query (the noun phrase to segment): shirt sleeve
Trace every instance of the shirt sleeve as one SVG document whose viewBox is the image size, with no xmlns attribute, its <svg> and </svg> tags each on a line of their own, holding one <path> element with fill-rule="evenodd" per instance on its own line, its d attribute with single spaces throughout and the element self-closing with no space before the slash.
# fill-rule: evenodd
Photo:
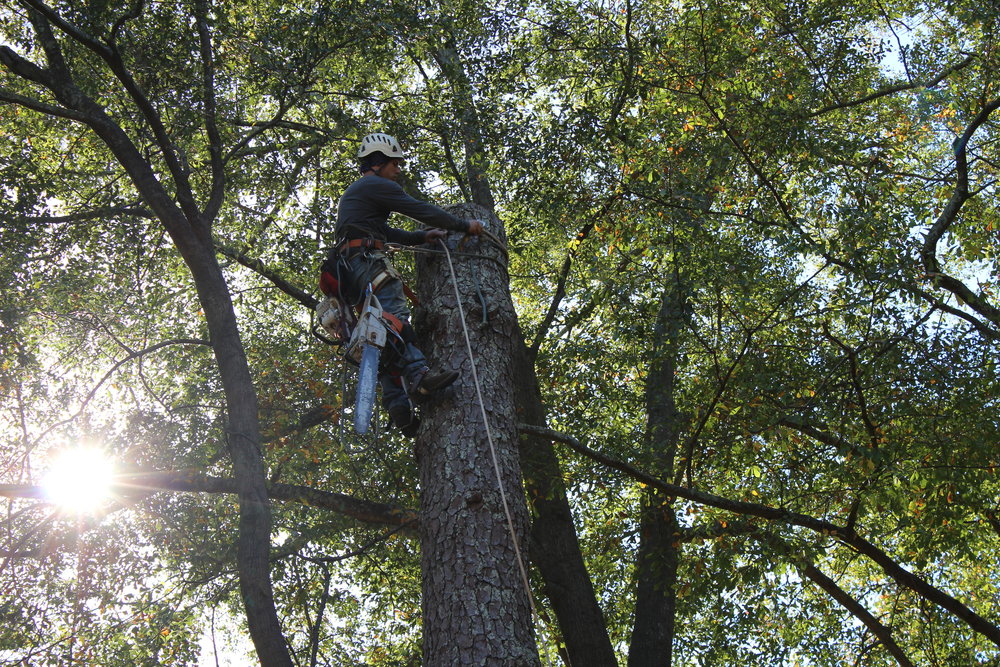
<svg viewBox="0 0 1000 667">
<path fill-rule="evenodd" d="M 399 213 L 430 226 L 464 232 L 468 231 L 469 223 L 436 206 L 416 199 L 406 194 L 399 184 L 387 179 L 380 179 L 385 181 L 383 186 L 382 200 L 391 211 Z M 422 235 L 418 243 L 423 243 L 423 232 L 414 232 Z"/>
<path fill-rule="evenodd" d="M 387 242 L 410 246 L 423 244 L 426 240 L 426 231 L 422 230 L 414 231 L 408 231 L 391 227 L 387 223 L 383 231 Z"/>
</svg>

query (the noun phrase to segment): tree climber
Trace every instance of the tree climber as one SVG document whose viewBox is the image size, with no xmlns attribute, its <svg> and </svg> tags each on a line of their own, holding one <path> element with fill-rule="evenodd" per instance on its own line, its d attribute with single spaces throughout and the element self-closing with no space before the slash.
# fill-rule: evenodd
<svg viewBox="0 0 1000 667">
<path fill-rule="evenodd" d="M 346 257 L 355 285 L 371 285 L 383 309 L 400 320 L 403 343 L 398 350 L 388 352 L 381 359 L 379 374 L 383 403 L 393 423 L 407 436 L 414 436 L 420 423 L 409 398 L 419 399 L 452 384 L 459 375 L 454 371 L 431 373 L 423 354 L 414 344 L 414 331 L 409 322 L 410 314 L 399 274 L 382 251 L 386 242 L 408 245 L 420 245 L 445 238 L 447 229 L 478 235 L 484 230 L 479 220 L 465 221 L 436 206 L 409 197 L 398 183 L 405 155 L 396 139 L 384 133 L 372 133 L 363 138 L 357 154 L 361 176 L 346 189 L 339 202 L 336 228 L 337 244 L 330 254 L 339 253 Z M 411 232 L 388 226 L 388 218 L 392 212 L 400 213 L 435 228 Z"/>
</svg>

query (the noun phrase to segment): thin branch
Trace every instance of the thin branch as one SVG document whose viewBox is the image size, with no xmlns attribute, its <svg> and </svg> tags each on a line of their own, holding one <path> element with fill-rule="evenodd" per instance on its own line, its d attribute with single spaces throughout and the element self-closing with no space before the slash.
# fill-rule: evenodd
<svg viewBox="0 0 1000 667">
<path fill-rule="evenodd" d="M 814 582 L 866 626 L 880 641 L 889 653 L 893 655 L 902 667 L 912 667 L 912 663 L 892 637 L 891 631 L 876 618 L 862 605 L 810 562 L 805 562 L 801 555 L 796 554 L 789 544 L 774 534 L 763 531 L 759 525 L 746 521 L 732 522 L 715 521 L 710 524 L 688 528 L 682 528 L 677 538 L 679 542 L 691 542 L 712 539 L 723 536 L 728 537 L 746 535 L 774 548 L 787 558 L 804 576 Z"/>
<path fill-rule="evenodd" d="M 50 105 L 40 101 L 5 90 L 0 87 L 0 101 L 18 105 L 37 112 L 56 117 L 60 117 L 86 124 L 90 117 L 80 112 L 62 107 Z M 0 62 L 11 68 L 4 52 L 10 50 L 5 47 L 0 47 Z"/>
<path fill-rule="evenodd" d="M 39 442 L 55 429 L 71 422 L 81 415 L 102 385 L 124 364 L 163 348 L 174 345 L 192 345 L 211 346 L 211 342 L 200 339 L 192 339 L 180 338 L 167 340 L 129 354 L 114 364 L 104 375 L 85 397 L 76 413 L 65 419 L 53 424 L 37 437 L 29 449 Z"/>
<path fill-rule="evenodd" d="M 584 225 L 576 235 L 567 252 L 557 281 L 556 288 L 548 309 L 536 334 L 534 339 L 528 348 L 528 352 L 531 359 L 535 359 L 541 344 L 552 324 L 558 311 L 560 305 L 566 293 L 566 284 L 577 250 L 594 228 L 596 224 L 592 221 Z M 605 207 L 605 212 L 610 204 Z"/>
<path fill-rule="evenodd" d="M 119 31 L 121 30 L 128 21 L 138 19 L 141 15 L 144 8 L 144 0 L 136 0 L 131 10 L 125 12 L 113 25 L 109 33 L 109 40 L 114 48 L 115 43 L 116 44 Z"/>
<path fill-rule="evenodd" d="M 836 337 L 830 330 L 828 325 L 825 321 L 822 325 L 822 330 L 826 338 L 832 342 L 848 356 L 851 384 L 859 409 L 862 421 L 868 433 L 872 449 L 879 449 L 879 427 L 872 421 L 863 387 L 861 385 L 858 358 L 858 350 L 848 345 Z"/>
<path fill-rule="evenodd" d="M 687 442 L 685 449 L 683 462 L 689 484 L 691 484 L 694 451 L 702 430 L 706 427 L 708 422 L 716 407 L 721 400 L 731 378 L 749 351 L 754 338 L 765 326 L 785 305 L 808 285 L 818 275 L 827 268 L 823 265 L 786 295 L 756 323 L 747 330 L 740 350 L 729 366 L 724 377 L 720 379 L 713 396 Z M 677 473 L 679 481 L 682 470 L 678 469 Z"/>
<path fill-rule="evenodd" d="M 833 111 L 861 105 L 874 100 L 908 90 L 933 88 L 953 73 L 970 65 L 974 59 L 973 55 L 969 55 L 962 61 L 945 69 L 937 76 L 930 80 L 896 84 L 879 90 L 864 97 L 846 102 L 833 104 L 807 114 L 806 118 L 812 118 Z"/>
<path fill-rule="evenodd" d="M 974 292 L 960 280 L 941 272 L 941 267 L 937 257 L 937 244 L 954 222 L 964 202 L 973 196 L 969 190 L 968 158 L 967 153 L 968 144 L 974 134 L 988 119 L 991 113 L 1000 107 L 1000 97 L 986 104 L 969 124 L 955 144 L 956 168 L 956 180 L 955 189 L 941 213 L 928 231 L 920 254 L 928 277 L 937 285 L 951 292 L 963 302 L 996 325 L 1000 326 L 1000 310 Z"/>
<path fill-rule="evenodd" d="M 297 557 L 303 560 L 316 564 L 328 564 L 341 562 L 359 556 L 368 554 L 373 547 L 386 541 L 394 535 L 403 531 L 408 530 L 413 531 L 414 528 L 410 521 L 400 524 L 385 532 L 377 536 L 362 546 L 353 550 L 337 556 L 333 556 L 311 557 L 298 554 Z M 414 517 L 413 521 L 417 521 Z"/>
<path fill-rule="evenodd" d="M 288 103 L 284 100 L 280 100 L 278 108 L 270 121 L 250 123 L 253 129 L 243 137 L 240 141 L 235 144 L 223 158 L 223 163 L 228 163 L 236 156 L 241 155 L 246 147 L 257 137 L 275 127 L 287 127 L 289 124 L 282 122 L 282 118 L 289 108 Z"/>
<path fill-rule="evenodd" d="M 819 442 L 834 448 L 838 451 L 847 451 L 853 454 L 865 455 L 863 448 L 823 429 L 812 425 L 803 423 L 791 418 L 782 418 L 776 423 L 803 434 Z"/>
<path fill-rule="evenodd" d="M 82 211 L 64 216 L 22 216 L 15 218 L 3 218 L 8 221 L 52 225 L 85 221 L 89 220 L 109 218 L 128 215 L 150 219 L 154 219 L 152 212 L 142 207 L 126 206 L 116 206 Z"/>
<path fill-rule="evenodd" d="M 238 250 L 217 241 L 215 245 L 217 251 L 264 277 L 281 290 L 308 308 L 314 309 L 319 302 L 315 297 L 292 284 L 267 267 L 259 260 L 250 257 Z"/>
<path fill-rule="evenodd" d="M 205 0 L 198 0 L 195 4 L 196 20 L 202 64 L 203 75 L 204 117 L 209 148 L 212 177 L 211 193 L 204 212 L 205 217 L 210 220 L 214 219 L 221 207 L 225 192 L 226 179 L 222 154 L 222 139 L 217 126 L 217 108 L 215 94 L 215 64 L 211 39 L 207 23 L 208 10 Z"/>
<path fill-rule="evenodd" d="M 889 275 L 871 275 L 863 269 L 845 260 L 839 259 L 826 252 L 820 252 L 821 256 L 830 263 L 845 269 L 860 277 L 882 281 L 891 286 L 921 299 L 937 309 L 964 320 L 970 324 L 988 340 L 1000 340 L 1000 333 L 979 319 L 967 312 L 943 302 L 938 297 L 915 285 L 911 284 Z"/>
<path fill-rule="evenodd" d="M 827 593 L 861 622 L 875 635 L 885 648 L 896 660 L 901 667 L 913 667 L 912 663 L 893 638 L 890 630 L 869 612 L 865 607 L 828 577 L 815 566 L 810 563 L 800 567 L 800 572 Z"/>
<path fill-rule="evenodd" d="M 186 169 L 180 163 L 173 144 L 158 112 L 127 69 L 120 54 L 116 49 L 102 43 L 59 15 L 55 10 L 38 0 L 20 0 L 31 7 L 66 34 L 102 59 L 109 67 L 114 75 L 123 85 L 150 128 L 175 183 L 177 198 L 190 223 L 201 219 L 193 194 Z"/>
<path fill-rule="evenodd" d="M 751 537 L 773 548 L 783 555 L 807 578 L 812 581 L 868 628 L 895 659 L 901 667 L 913 667 L 913 664 L 894 639 L 891 630 L 879 621 L 858 601 L 812 563 L 795 553 L 791 546 L 774 534 L 758 530 L 750 533 Z"/>
<path fill-rule="evenodd" d="M 36 0 L 18 0 L 23 4 L 33 9 L 61 31 L 69 36 L 89 50 L 102 57 L 102 59 L 111 56 L 111 49 L 76 25 L 66 20 L 55 10 L 43 2 Z"/>
</svg>

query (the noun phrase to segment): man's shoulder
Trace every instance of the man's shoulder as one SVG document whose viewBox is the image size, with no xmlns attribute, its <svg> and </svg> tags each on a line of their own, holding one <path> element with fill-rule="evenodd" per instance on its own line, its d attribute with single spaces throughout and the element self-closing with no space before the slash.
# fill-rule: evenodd
<svg viewBox="0 0 1000 667">
<path fill-rule="evenodd" d="M 345 192 L 388 193 L 397 193 L 403 190 L 401 186 L 392 180 L 373 175 L 361 177 L 350 185 Z"/>
</svg>

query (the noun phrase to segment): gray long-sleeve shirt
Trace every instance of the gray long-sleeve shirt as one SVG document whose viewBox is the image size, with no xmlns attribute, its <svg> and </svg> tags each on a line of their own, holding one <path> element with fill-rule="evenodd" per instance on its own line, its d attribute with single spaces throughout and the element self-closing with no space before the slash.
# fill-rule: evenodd
<svg viewBox="0 0 1000 667">
<path fill-rule="evenodd" d="M 338 239 L 370 238 L 406 245 L 416 245 L 425 242 L 426 231 L 410 232 L 388 226 L 388 218 L 392 212 L 400 213 L 430 226 L 460 231 L 468 231 L 469 223 L 433 205 L 410 197 L 396 181 L 370 174 L 361 177 L 346 189 L 338 205 L 336 232 Z"/>
</svg>

